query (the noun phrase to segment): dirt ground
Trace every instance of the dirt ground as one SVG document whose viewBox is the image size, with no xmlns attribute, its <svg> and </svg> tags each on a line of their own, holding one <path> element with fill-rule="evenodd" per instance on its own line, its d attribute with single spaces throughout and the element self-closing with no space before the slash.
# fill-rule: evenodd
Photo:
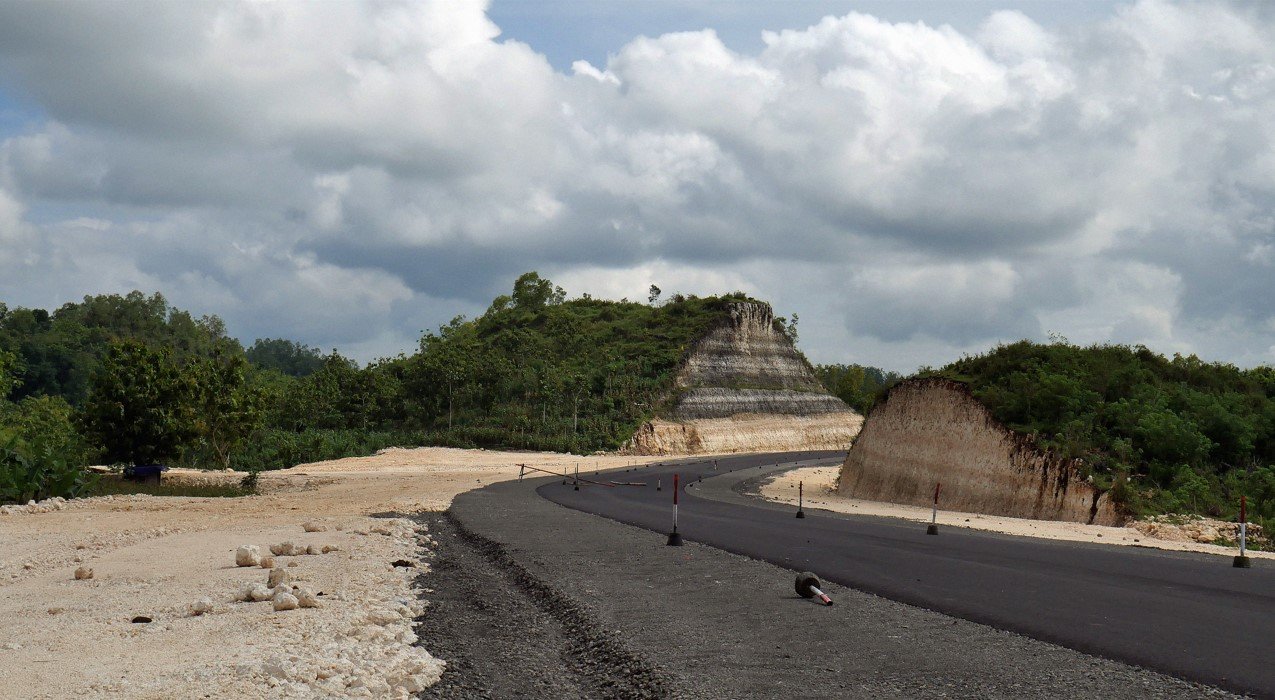
<svg viewBox="0 0 1275 700">
<path fill-rule="evenodd" d="M 939 510 L 937 518 L 940 527 L 961 527 L 1039 538 L 1145 547 L 1233 556 L 1238 553 L 1236 548 L 1190 541 L 1182 535 L 1183 528 L 1136 526 L 1114 527 L 1068 522 L 1035 520 Z M 774 501 L 797 504 L 799 481 L 810 485 L 804 488 L 806 506 L 837 512 L 892 517 L 929 523 L 932 509 L 906 505 L 867 501 L 840 496 L 834 491 L 840 466 L 804 468 L 785 472 L 760 488 L 761 495 Z M 1275 553 L 1249 550 L 1248 555 L 1255 558 L 1275 558 Z"/>
<path fill-rule="evenodd" d="M 261 495 L 237 498 L 102 497 L 0 513 L 0 691 L 0 697 L 46 698 L 83 697 L 169 698 L 380 697 L 406 696 L 438 679 L 443 663 L 416 646 L 412 620 L 425 608 L 410 585 L 419 568 L 393 567 L 394 560 L 421 562 L 420 533 L 413 522 L 393 515 L 446 509 L 456 493 L 519 475 L 518 463 L 554 470 L 640 463 L 644 458 L 422 448 L 387 450 L 375 456 L 311 464 L 261 475 Z M 276 565 L 290 573 L 290 585 L 315 591 L 322 607 L 274 611 L 271 602 L 239 602 L 241 588 L 267 579 L 268 570 L 235 566 L 235 548 L 252 543 L 263 550 L 284 542 L 337 548 L 326 554 L 276 557 Z M 200 481 L 234 481 L 243 474 L 173 471 L 166 478 Z M 195 616 L 190 607 L 203 596 L 212 600 L 212 612 Z M 92 579 L 75 580 L 78 567 L 92 568 Z M 132 623 L 136 616 L 151 617 L 151 623 Z"/>
</svg>

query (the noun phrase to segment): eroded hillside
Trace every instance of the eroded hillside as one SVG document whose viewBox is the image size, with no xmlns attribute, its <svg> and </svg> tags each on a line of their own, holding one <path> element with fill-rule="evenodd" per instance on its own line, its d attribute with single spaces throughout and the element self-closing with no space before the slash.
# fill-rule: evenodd
<svg viewBox="0 0 1275 700">
<path fill-rule="evenodd" d="M 777 329 L 770 305 L 750 300 L 730 303 L 721 321 L 693 346 L 675 378 L 674 395 L 666 412 L 640 426 L 625 448 L 636 454 L 686 454 L 791 449 L 846 449 L 862 424 L 862 417 L 823 389 L 806 361 L 786 335 Z"/>
<path fill-rule="evenodd" d="M 892 389 L 884 401 L 873 409 L 847 457 L 838 482 L 838 492 L 847 497 L 916 505 L 929 505 L 937 483 L 942 483 L 941 509 L 1018 517 L 1116 525 L 1123 519 L 1106 493 L 1097 489 L 1080 474 L 1080 462 L 1037 447 L 1032 439 L 1003 427 L 962 383 L 940 378 L 906 380 Z"/>
</svg>

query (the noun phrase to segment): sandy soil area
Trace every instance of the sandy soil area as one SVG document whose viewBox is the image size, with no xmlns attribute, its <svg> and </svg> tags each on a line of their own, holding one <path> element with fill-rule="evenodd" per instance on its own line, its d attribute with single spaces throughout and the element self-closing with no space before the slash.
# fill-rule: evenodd
<svg viewBox="0 0 1275 700">
<path fill-rule="evenodd" d="M 423 555 L 414 521 L 392 516 L 446 508 L 455 494 L 496 481 L 517 478 L 519 462 L 551 470 L 623 466 L 643 459 L 423 448 L 388 450 L 371 457 L 311 464 L 261 475 L 261 495 L 239 498 L 102 497 L 0 514 L 0 692 L 0 697 L 61 698 L 73 696 L 147 698 L 401 697 L 436 680 L 444 664 L 413 644 L 413 618 L 426 610 L 411 587 L 418 569 L 391 566 L 398 559 L 418 563 Z M 267 582 L 268 570 L 235 566 L 235 549 L 253 543 L 263 550 L 284 542 L 337 548 L 326 554 L 276 557 L 276 565 L 288 572 L 292 586 L 312 589 L 323 607 L 275 611 L 271 602 L 239 602 L 244 585 Z M 239 479 L 243 474 L 173 471 L 170 478 L 209 481 Z M 195 616 L 191 605 L 205 596 L 212 601 L 212 612 Z M 93 569 L 91 579 L 75 580 L 79 566 Z M 137 615 L 153 618 L 151 623 L 132 623 Z"/>
<path fill-rule="evenodd" d="M 1163 539 L 1147 534 L 1132 527 L 1112 527 L 1069 522 L 1034 520 L 939 510 L 937 519 L 940 527 L 960 527 L 1050 539 L 1148 547 L 1168 550 L 1187 551 L 1232 556 L 1238 553 L 1236 548 L 1193 542 Z M 846 498 L 835 493 L 834 489 L 840 466 L 797 469 L 785 472 L 761 487 L 761 494 L 768 499 L 791 504 L 798 503 L 798 482 L 809 483 L 804 489 L 806 506 L 838 512 L 890 517 L 928 523 L 931 518 L 931 509 L 914 506 Z M 1249 550 L 1250 557 L 1275 559 L 1275 553 Z"/>
</svg>

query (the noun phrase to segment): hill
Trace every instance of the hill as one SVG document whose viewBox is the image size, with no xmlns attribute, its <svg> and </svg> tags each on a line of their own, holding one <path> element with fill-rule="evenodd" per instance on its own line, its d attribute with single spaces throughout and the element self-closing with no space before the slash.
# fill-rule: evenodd
<svg viewBox="0 0 1275 700">
<path fill-rule="evenodd" d="M 420 353 L 406 361 L 406 386 L 415 399 L 419 426 L 459 442 L 581 452 L 619 448 L 638 432 L 649 438 L 627 443 L 635 453 L 748 449 L 758 441 L 728 444 L 690 435 L 699 419 L 726 418 L 740 414 L 803 415 L 849 412 L 842 402 L 826 394 L 791 341 L 786 320 L 774 317 L 769 305 L 739 293 L 705 298 L 677 295 L 661 305 L 585 298 L 566 300 L 563 291 L 531 272 L 517 280 L 512 296 L 497 298 L 484 315 L 471 321 L 459 319 L 422 339 Z M 654 425 L 672 425 L 683 431 L 681 438 L 650 439 Z M 771 439 L 800 440 L 796 435 Z"/>
<path fill-rule="evenodd" d="M 862 417 L 821 385 L 808 361 L 795 347 L 783 323 L 777 323 L 769 304 L 751 300 L 730 301 L 706 334 L 696 340 L 681 363 L 671 385 L 671 400 L 657 404 L 656 416 L 642 425 L 625 447 L 638 454 L 678 454 L 759 451 L 785 449 L 846 449 L 861 425 Z"/>
<path fill-rule="evenodd" d="M 1107 493 L 1119 508 L 1133 516 L 1157 513 L 1192 513 L 1227 518 L 1234 518 L 1240 495 L 1249 497 L 1250 512 L 1267 521 L 1275 516 L 1275 370 L 1267 366 L 1246 370 L 1225 363 L 1207 363 L 1194 356 L 1166 358 L 1146 348 L 1111 345 L 1080 347 L 1063 343 L 1041 344 L 1022 341 L 921 373 L 921 377 L 937 377 L 961 383 L 996 422 L 1063 460 L 1077 460 L 1078 477 Z"/>
</svg>

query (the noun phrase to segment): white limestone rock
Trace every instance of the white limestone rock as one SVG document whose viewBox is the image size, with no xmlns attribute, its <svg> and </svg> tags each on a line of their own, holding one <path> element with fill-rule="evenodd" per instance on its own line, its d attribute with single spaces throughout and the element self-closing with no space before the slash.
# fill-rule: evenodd
<svg viewBox="0 0 1275 700">
<path fill-rule="evenodd" d="M 236 550 L 235 557 L 236 565 L 240 567 L 248 567 L 260 565 L 261 557 L 260 548 L 256 545 L 241 545 Z"/>
<path fill-rule="evenodd" d="M 208 597 L 202 597 L 191 603 L 189 608 L 192 616 L 198 616 L 212 612 L 213 608 L 213 601 Z"/>
<path fill-rule="evenodd" d="M 271 545 L 270 549 L 271 553 L 277 556 L 297 556 L 305 554 L 306 550 L 305 546 L 296 544 L 289 541 L 274 545 Z"/>
<path fill-rule="evenodd" d="M 269 587 L 274 588 L 291 580 L 291 576 L 287 569 L 280 567 L 276 567 L 270 571 L 267 583 Z"/>
<path fill-rule="evenodd" d="M 290 593 L 280 592 L 273 597 L 273 609 L 277 611 L 296 610 L 299 606 L 298 598 Z"/>
<path fill-rule="evenodd" d="M 312 590 L 308 588 L 301 588 L 294 593 L 299 603 L 300 607 L 305 608 L 317 608 L 322 606 L 318 598 Z"/>
</svg>

